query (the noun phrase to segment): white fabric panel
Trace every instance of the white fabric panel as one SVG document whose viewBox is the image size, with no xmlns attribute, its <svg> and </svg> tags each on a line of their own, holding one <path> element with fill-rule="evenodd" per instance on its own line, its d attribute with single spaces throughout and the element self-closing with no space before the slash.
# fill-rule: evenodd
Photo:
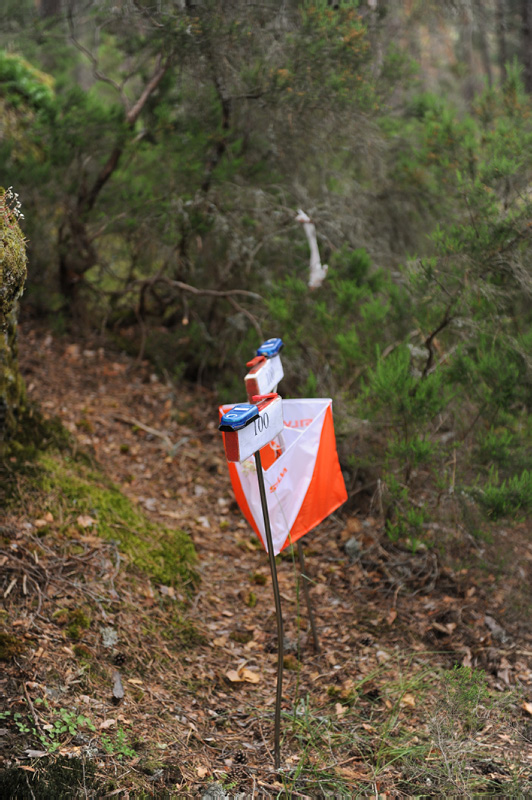
<svg viewBox="0 0 532 800">
<path fill-rule="evenodd" d="M 301 400 L 283 400 L 283 410 L 285 425 L 283 436 L 286 449 L 264 474 L 270 521 L 275 555 L 279 553 L 302 507 L 314 470 L 322 431 L 325 412 L 332 402 L 330 399 L 305 399 Z M 236 465 L 240 481 L 249 506 L 266 547 L 267 545 L 254 458 Z"/>
</svg>

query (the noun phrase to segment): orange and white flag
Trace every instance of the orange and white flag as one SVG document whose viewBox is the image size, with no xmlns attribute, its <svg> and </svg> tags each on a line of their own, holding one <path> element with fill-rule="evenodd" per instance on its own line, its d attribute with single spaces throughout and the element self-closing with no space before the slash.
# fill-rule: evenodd
<svg viewBox="0 0 532 800">
<path fill-rule="evenodd" d="M 262 449 L 261 453 L 274 551 L 275 555 L 307 533 L 345 502 L 347 494 L 337 455 L 332 412 L 332 399 L 295 399 L 283 400 L 284 430 L 279 440 Z M 240 509 L 267 549 L 261 504 L 254 458 L 245 461 L 228 463 L 232 485 Z M 222 406 L 220 414 L 230 410 L 231 406 Z"/>
</svg>

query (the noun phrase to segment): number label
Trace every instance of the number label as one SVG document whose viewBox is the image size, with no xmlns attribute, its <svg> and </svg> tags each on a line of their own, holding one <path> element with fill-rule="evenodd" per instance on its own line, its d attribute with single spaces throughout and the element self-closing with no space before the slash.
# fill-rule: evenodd
<svg viewBox="0 0 532 800">
<path fill-rule="evenodd" d="M 265 412 L 257 418 L 253 420 L 255 428 L 254 432 L 255 436 L 256 436 L 269 428 L 269 417 L 267 412 Z"/>
<path fill-rule="evenodd" d="M 282 431 L 284 426 L 281 397 L 277 396 L 259 406 L 259 416 L 253 419 L 253 423 L 233 432 L 225 432 L 224 437 L 226 456 L 229 461 L 243 461 L 268 444 Z"/>
</svg>

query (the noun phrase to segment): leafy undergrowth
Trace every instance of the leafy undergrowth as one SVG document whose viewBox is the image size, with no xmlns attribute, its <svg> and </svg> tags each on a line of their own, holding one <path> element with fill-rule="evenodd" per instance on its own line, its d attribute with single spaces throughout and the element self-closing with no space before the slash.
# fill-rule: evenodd
<svg viewBox="0 0 532 800">
<path fill-rule="evenodd" d="M 80 343 L 65 343 L 35 329 L 22 335 L 24 366 L 31 396 L 38 397 L 46 414 L 59 414 L 75 447 L 48 450 L 18 475 L 1 531 L 0 690 L 0 793 L 2 797 L 223 797 L 242 793 L 258 797 L 487 795 L 522 796 L 532 791 L 532 635 L 529 629 L 531 545 L 526 521 L 491 529 L 491 541 L 473 539 L 453 524 L 432 529 L 433 545 L 413 551 L 390 541 L 379 518 L 336 515 L 303 540 L 322 652 L 314 654 L 292 552 L 284 553 L 278 565 L 286 628 L 281 770 L 275 773 L 272 758 L 276 655 L 275 624 L 267 562 L 234 505 L 216 427 L 216 403 L 210 393 L 161 384 L 143 363 L 135 372 L 129 360 Z"/>
</svg>

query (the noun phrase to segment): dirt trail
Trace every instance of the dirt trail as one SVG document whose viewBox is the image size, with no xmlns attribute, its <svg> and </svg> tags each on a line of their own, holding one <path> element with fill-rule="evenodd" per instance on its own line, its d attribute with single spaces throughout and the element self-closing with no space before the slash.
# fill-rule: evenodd
<svg viewBox="0 0 532 800">
<path fill-rule="evenodd" d="M 271 751 L 276 658 L 275 623 L 267 558 L 234 503 L 217 425 L 217 400 L 206 390 L 164 384 L 148 365 L 87 342 L 56 337 L 36 326 L 26 325 L 21 336 L 21 362 L 30 395 L 50 416 L 58 415 L 81 447 L 92 453 L 115 483 L 156 522 L 188 531 L 198 552 L 201 584 L 183 612 L 204 638 L 187 648 L 174 648 L 169 634 L 160 629 L 143 638 L 144 613 L 164 626 L 169 602 L 185 599 L 168 586 L 148 586 L 136 597 L 127 586 L 127 575 L 114 580 L 123 602 L 112 619 L 101 620 L 99 625 L 115 625 L 121 638 L 112 652 L 102 650 L 98 625 L 91 626 L 83 641 L 104 662 L 107 655 L 109 676 L 119 663 L 126 694 L 118 712 L 110 705 L 108 693 L 94 682 L 94 697 L 84 688 L 87 710 L 104 720 L 121 718 L 124 729 L 138 740 L 157 742 L 159 758 L 150 749 L 150 766 L 139 742 L 130 761 L 114 760 L 119 784 L 126 793 L 141 785 L 151 791 L 200 796 L 212 782 L 229 790 L 275 796 L 284 789 L 294 796 L 320 796 L 342 785 L 363 793 L 394 791 L 416 780 L 391 753 L 394 735 L 419 743 L 426 735 L 433 702 L 430 690 L 434 669 L 463 663 L 485 667 L 492 683 L 502 689 L 518 683 L 528 691 L 532 685 L 532 639 L 530 632 L 501 625 L 508 597 L 492 575 L 447 568 L 433 551 L 410 553 L 385 546 L 378 520 L 335 515 L 303 540 L 323 654 L 314 655 L 304 608 L 299 608 L 296 567 L 290 555 L 279 562 L 279 576 L 286 626 L 283 745 L 284 781 L 274 774 Z M 484 740 L 493 762 L 501 761 L 509 745 L 494 732 Z M 45 682 L 42 665 L 31 659 L 24 673 L 39 684 Z M 67 671 L 76 674 L 73 653 L 58 670 L 60 682 L 68 686 Z M 529 564 L 532 557 L 524 531 L 513 533 Z M 343 546 L 355 535 L 361 551 L 352 561 Z M 528 769 L 532 760 L 530 744 L 520 741 L 521 759 Z M 75 686 L 69 686 L 69 703 L 78 703 Z M 53 645 L 48 642 L 48 655 L 53 658 Z"/>
</svg>

